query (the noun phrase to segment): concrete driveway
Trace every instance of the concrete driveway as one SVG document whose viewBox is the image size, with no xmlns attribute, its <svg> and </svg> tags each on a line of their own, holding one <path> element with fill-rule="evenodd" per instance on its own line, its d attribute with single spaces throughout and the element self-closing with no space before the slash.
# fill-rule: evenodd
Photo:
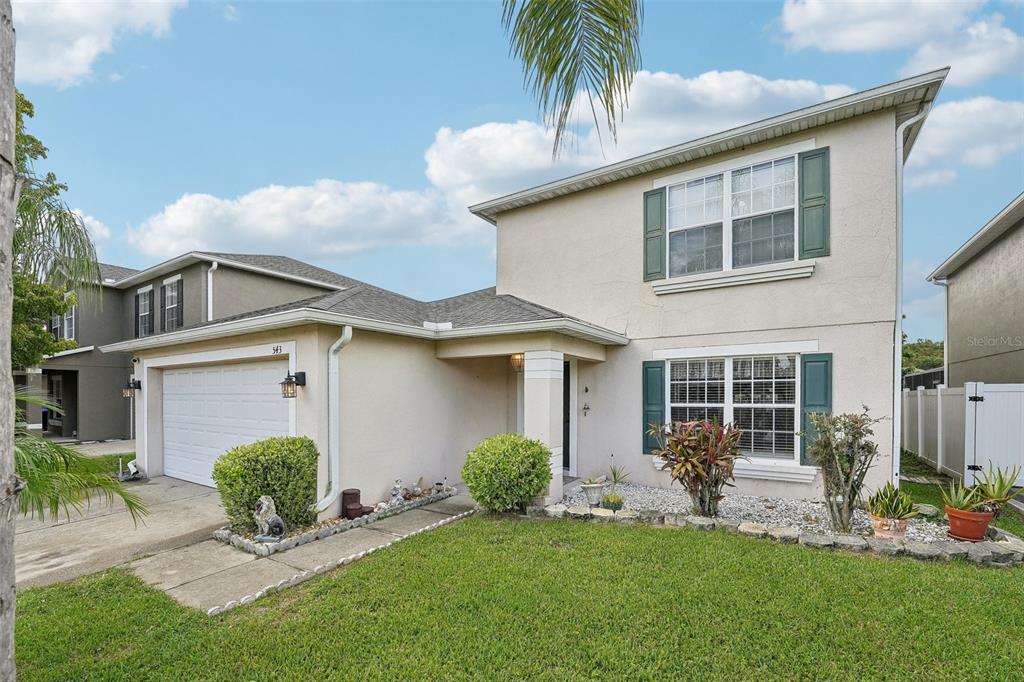
<svg viewBox="0 0 1024 682">
<path fill-rule="evenodd" d="M 128 485 L 148 504 L 150 514 L 136 526 L 120 501 L 111 506 L 97 500 L 80 515 L 58 520 L 18 517 L 15 540 L 16 584 L 20 587 L 49 584 L 104 570 L 142 556 L 193 544 L 211 538 L 212 531 L 226 523 L 217 490 L 164 476 Z"/>
</svg>

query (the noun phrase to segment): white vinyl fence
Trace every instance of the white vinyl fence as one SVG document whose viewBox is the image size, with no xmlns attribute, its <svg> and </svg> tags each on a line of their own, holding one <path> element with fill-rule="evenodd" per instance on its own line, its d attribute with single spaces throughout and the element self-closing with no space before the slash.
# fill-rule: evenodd
<svg viewBox="0 0 1024 682">
<path fill-rule="evenodd" d="M 973 484 L 977 473 L 992 466 L 1005 468 L 1022 467 L 1022 472 L 1017 485 L 1024 485 L 1024 384 L 987 384 L 980 382 L 969 382 L 962 388 L 908 389 L 903 390 L 902 444 L 904 448 L 913 452 L 943 473 L 963 478 L 967 484 Z"/>
</svg>

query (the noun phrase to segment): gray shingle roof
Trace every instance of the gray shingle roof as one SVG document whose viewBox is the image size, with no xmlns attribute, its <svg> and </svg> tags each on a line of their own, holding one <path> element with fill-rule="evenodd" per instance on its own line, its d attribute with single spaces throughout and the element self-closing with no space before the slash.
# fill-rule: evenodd
<svg viewBox="0 0 1024 682">
<path fill-rule="evenodd" d="M 109 284 L 128 277 L 139 272 L 138 270 L 122 266 L 102 263 L 98 263 L 102 282 Z"/>
<path fill-rule="evenodd" d="M 199 253 L 265 269 L 288 275 L 303 277 L 333 285 L 346 287 L 363 284 L 359 281 L 336 273 L 289 257 L 265 254 L 245 254 L 214 252 L 203 251 Z"/>
</svg>

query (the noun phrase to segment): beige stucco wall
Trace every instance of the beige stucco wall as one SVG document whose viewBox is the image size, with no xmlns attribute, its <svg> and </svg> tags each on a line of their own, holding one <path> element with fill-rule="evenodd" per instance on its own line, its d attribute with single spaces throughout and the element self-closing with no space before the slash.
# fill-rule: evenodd
<svg viewBox="0 0 1024 682">
<path fill-rule="evenodd" d="M 948 280 L 947 336 L 949 369 L 948 386 L 959 387 L 969 380 L 990 383 L 1024 383 L 1024 221 L 1021 221 L 973 259 L 954 273 Z"/>
<path fill-rule="evenodd" d="M 580 476 L 605 472 L 611 452 L 639 481 L 667 484 L 667 475 L 655 473 L 648 457 L 641 454 L 641 363 L 659 349 L 796 340 L 818 340 L 820 352 L 833 352 L 833 404 L 836 411 L 855 411 L 867 403 L 874 415 L 888 419 L 875 430 L 882 455 L 868 483 L 883 481 L 889 474 L 891 459 L 896 265 L 894 115 L 890 110 L 738 151 L 504 213 L 498 219 L 497 293 L 516 295 L 627 335 L 632 340 L 626 348 L 608 348 L 606 363 L 581 363 L 579 387 L 591 389 L 576 402 L 592 407 L 587 417 L 578 412 Z M 830 256 L 818 259 L 812 278 L 661 295 L 642 279 L 642 194 L 658 185 L 659 178 L 813 138 L 815 147 L 830 146 Z M 798 495 L 816 495 L 813 486 L 740 480 L 741 490 Z"/>
<path fill-rule="evenodd" d="M 455 360 L 436 359 L 434 342 L 355 330 L 351 341 L 340 353 L 341 398 L 338 409 L 341 431 L 341 488 L 360 487 L 367 505 L 385 499 L 396 478 L 401 478 L 405 485 L 413 485 L 421 476 L 429 485 L 448 476 L 449 483 L 458 483 L 466 451 L 485 437 L 515 428 L 515 378 L 506 357 L 471 358 Z M 312 437 L 321 454 L 317 492 L 324 495 L 328 481 L 328 409 L 327 405 L 328 351 L 341 332 L 339 327 L 309 325 L 138 352 L 138 360 L 252 346 L 265 346 L 267 359 L 281 359 L 269 354 L 275 345 L 295 342 L 295 369 L 306 372 L 307 385 L 299 390 L 296 400 L 296 434 Z M 162 368 L 147 369 L 143 381 L 145 396 L 136 398 L 141 409 L 136 419 L 139 456 L 145 471 L 152 476 L 162 474 Z M 323 516 L 336 515 L 340 507 L 338 503 Z"/>
</svg>

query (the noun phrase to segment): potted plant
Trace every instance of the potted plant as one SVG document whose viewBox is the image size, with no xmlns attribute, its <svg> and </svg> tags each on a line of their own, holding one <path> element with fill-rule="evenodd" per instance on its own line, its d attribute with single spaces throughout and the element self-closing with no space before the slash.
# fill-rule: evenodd
<svg viewBox="0 0 1024 682">
<path fill-rule="evenodd" d="M 601 506 L 616 512 L 624 507 L 624 497 L 619 493 L 618 486 L 626 481 L 630 474 L 617 466 L 611 465 L 607 479 L 611 480 L 611 488 L 608 494 L 603 496 L 601 502 Z"/>
<path fill-rule="evenodd" d="M 991 511 L 975 511 L 980 503 L 978 492 L 975 487 L 965 487 L 960 482 L 952 481 L 947 489 L 942 489 L 945 511 L 950 523 L 949 536 L 955 539 L 976 542 L 983 540 L 988 526 L 993 516 Z"/>
<path fill-rule="evenodd" d="M 911 498 L 906 492 L 894 487 L 890 481 L 868 498 L 866 508 L 871 518 L 874 535 L 880 538 L 896 541 L 904 540 L 907 532 L 908 520 L 918 515 Z"/>
<path fill-rule="evenodd" d="M 591 477 L 586 479 L 580 486 L 585 493 L 588 505 L 592 507 L 600 504 L 605 482 L 599 479 Z"/>
<path fill-rule="evenodd" d="M 949 489 L 943 491 L 946 512 L 950 522 L 949 535 L 956 539 L 976 542 L 984 540 L 990 522 L 1000 514 L 1005 504 L 1024 491 L 1024 489 L 1014 490 L 1020 471 L 1020 466 L 1010 470 L 990 466 L 990 470 L 983 473 L 975 486 L 967 488 L 956 482 L 950 484 Z"/>
</svg>

